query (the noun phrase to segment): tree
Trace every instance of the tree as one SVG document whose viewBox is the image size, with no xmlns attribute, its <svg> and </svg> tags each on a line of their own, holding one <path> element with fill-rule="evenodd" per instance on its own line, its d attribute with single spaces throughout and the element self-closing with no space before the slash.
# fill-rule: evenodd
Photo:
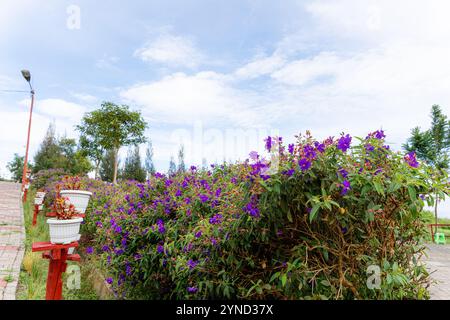
<svg viewBox="0 0 450 320">
<path fill-rule="evenodd" d="M 168 174 L 170 176 L 172 176 L 176 174 L 176 165 L 174 159 L 174 158 L 172 155 L 170 160 Z"/>
<path fill-rule="evenodd" d="M 443 113 L 439 105 L 433 105 L 431 112 L 431 129 L 422 132 L 419 127 L 417 127 L 412 129 L 411 136 L 403 146 L 404 149 L 408 152 L 415 152 L 418 158 L 422 160 L 435 169 L 435 173 L 434 178 L 438 181 L 444 177 L 443 173 L 449 169 L 450 134 L 450 122 Z M 438 215 L 437 210 L 438 200 L 438 196 L 436 193 L 436 200 L 434 205 L 436 225 L 438 222 Z"/>
<path fill-rule="evenodd" d="M 64 162 L 65 160 L 63 155 L 57 139 L 55 135 L 55 129 L 54 124 L 51 123 L 48 128 L 47 132 L 37 152 L 34 157 L 33 174 L 41 170 L 64 168 Z"/>
<path fill-rule="evenodd" d="M 77 130 L 80 131 L 82 138 L 97 144 L 104 150 L 114 150 L 114 168 L 113 183 L 117 184 L 118 158 L 118 153 L 120 148 L 124 146 L 137 145 L 146 142 L 144 135 L 147 124 L 138 111 L 131 111 L 127 105 L 120 106 L 110 102 L 103 102 L 100 108 L 84 115 L 81 125 L 76 126 Z"/>
<path fill-rule="evenodd" d="M 105 151 L 103 147 L 99 144 L 97 136 L 93 133 L 94 134 L 86 134 L 80 136 L 79 145 L 80 151 L 83 155 L 88 157 L 94 162 L 94 166 L 95 178 L 98 178 L 100 164 L 103 159 Z M 91 127 L 87 129 L 92 129 Z"/>
<path fill-rule="evenodd" d="M 14 155 L 13 161 L 12 159 L 8 164 L 7 162 L 7 169 L 11 172 L 12 176 L 12 180 L 16 182 L 20 182 L 22 179 L 24 160 L 24 156 L 19 156 L 16 152 Z M 32 170 L 32 165 L 28 162 L 27 167 Z"/>
<path fill-rule="evenodd" d="M 150 138 L 147 145 L 146 153 L 145 164 L 145 169 L 147 174 L 147 178 L 150 178 L 156 171 L 153 160 L 153 154 L 154 156 L 152 142 Z"/>
<path fill-rule="evenodd" d="M 114 178 L 114 168 L 115 154 L 113 150 L 108 150 L 106 151 L 105 151 L 99 165 L 99 174 L 101 178 L 103 181 L 112 182 Z"/>
<path fill-rule="evenodd" d="M 144 183 L 146 176 L 146 172 L 142 166 L 139 147 L 135 145 L 134 149 L 129 149 L 124 168 L 122 174 L 122 179 L 136 180 Z"/>
<path fill-rule="evenodd" d="M 186 168 L 184 160 L 184 147 L 185 146 L 181 145 L 178 154 L 178 172 L 180 172 L 182 173 L 186 171 Z"/>
<path fill-rule="evenodd" d="M 86 155 L 81 149 L 77 149 L 77 144 L 75 139 L 67 138 L 65 136 L 58 140 L 58 144 L 60 148 L 62 156 L 61 159 L 61 164 L 62 168 L 73 175 L 84 175 L 92 170 L 92 165 Z"/>
</svg>

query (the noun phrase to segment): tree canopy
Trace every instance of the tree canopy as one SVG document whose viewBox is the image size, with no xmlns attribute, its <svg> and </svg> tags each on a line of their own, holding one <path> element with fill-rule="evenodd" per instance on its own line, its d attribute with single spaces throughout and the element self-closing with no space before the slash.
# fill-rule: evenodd
<svg viewBox="0 0 450 320">
<path fill-rule="evenodd" d="M 146 142 L 144 134 L 147 124 L 138 111 L 131 111 L 127 105 L 118 105 L 111 102 L 103 102 L 100 109 L 85 114 L 80 125 L 75 126 L 80 131 L 82 139 L 87 142 L 95 144 L 100 148 L 104 150 L 113 150 L 115 154 L 113 183 L 116 183 L 117 179 L 118 161 L 118 151 L 122 146 L 137 145 Z"/>
</svg>

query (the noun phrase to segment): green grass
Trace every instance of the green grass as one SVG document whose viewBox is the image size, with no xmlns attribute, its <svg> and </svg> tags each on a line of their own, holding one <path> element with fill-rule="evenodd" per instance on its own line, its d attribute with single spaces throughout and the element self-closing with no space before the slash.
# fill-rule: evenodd
<svg viewBox="0 0 450 320">
<path fill-rule="evenodd" d="M 45 299 L 46 289 L 46 284 L 49 260 L 42 258 L 42 253 L 31 253 L 31 247 L 32 243 L 37 242 L 49 241 L 49 233 L 45 215 L 41 212 L 38 216 L 37 223 L 34 227 L 31 225 L 33 216 L 33 210 L 34 192 L 32 191 L 23 207 L 26 233 L 25 250 L 25 254 L 20 274 L 18 290 L 16 296 L 17 300 L 41 300 Z M 92 266 L 84 266 L 82 259 L 81 263 L 73 262 L 68 261 L 68 267 L 72 264 L 76 264 L 80 266 L 81 272 L 81 288 L 77 289 L 69 290 L 66 285 L 66 274 L 63 275 L 63 298 L 66 300 L 94 300 L 98 298 L 92 286 L 89 276 Z"/>
</svg>

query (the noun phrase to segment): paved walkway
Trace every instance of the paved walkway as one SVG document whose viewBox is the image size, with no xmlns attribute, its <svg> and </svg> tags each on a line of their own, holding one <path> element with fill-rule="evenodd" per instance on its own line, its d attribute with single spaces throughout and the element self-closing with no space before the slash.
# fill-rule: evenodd
<svg viewBox="0 0 450 320">
<path fill-rule="evenodd" d="M 16 290 L 20 272 L 20 269 L 24 253 L 25 233 L 23 214 L 21 202 L 20 184 L 5 182 L 0 182 L 0 300 L 15 300 Z"/>
<path fill-rule="evenodd" d="M 432 300 L 450 300 L 450 245 L 443 245 L 429 244 L 428 246 L 429 250 L 427 250 L 428 258 L 425 259 L 429 272 L 433 272 L 430 277 L 438 282 L 430 287 L 430 294 Z"/>
</svg>

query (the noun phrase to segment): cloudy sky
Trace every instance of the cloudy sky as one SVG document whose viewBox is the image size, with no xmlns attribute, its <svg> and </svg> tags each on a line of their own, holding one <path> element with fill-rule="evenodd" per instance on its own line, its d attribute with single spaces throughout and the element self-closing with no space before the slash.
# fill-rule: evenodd
<svg viewBox="0 0 450 320">
<path fill-rule="evenodd" d="M 293 142 L 295 134 L 310 129 L 314 135 L 323 138 L 343 132 L 363 136 L 369 131 L 384 128 L 392 146 L 399 150 L 413 126 L 428 128 L 431 104 L 440 104 L 448 115 L 450 109 L 450 1 L 350 1 L 268 1 L 264 0 L 188 1 L 106 0 L 102 1 L 50 0 L 44 1 L 0 0 L 0 175 L 9 176 L 5 165 L 15 153 L 24 154 L 29 103 L 29 94 L 3 90 L 28 90 L 19 70 L 26 68 L 32 72 L 37 101 L 34 112 L 30 153 L 35 153 L 50 122 L 55 122 L 58 134 L 76 137 L 75 124 L 79 123 L 83 113 L 98 108 L 104 100 L 127 104 L 142 112 L 149 124 L 147 136 L 153 140 L 157 170 L 166 170 L 171 155 L 175 156 L 180 143 L 185 146 L 187 164 L 200 164 L 203 158 L 210 162 L 245 158 L 250 150 L 262 150 L 262 139 L 269 134 L 278 134 Z"/>
</svg>

